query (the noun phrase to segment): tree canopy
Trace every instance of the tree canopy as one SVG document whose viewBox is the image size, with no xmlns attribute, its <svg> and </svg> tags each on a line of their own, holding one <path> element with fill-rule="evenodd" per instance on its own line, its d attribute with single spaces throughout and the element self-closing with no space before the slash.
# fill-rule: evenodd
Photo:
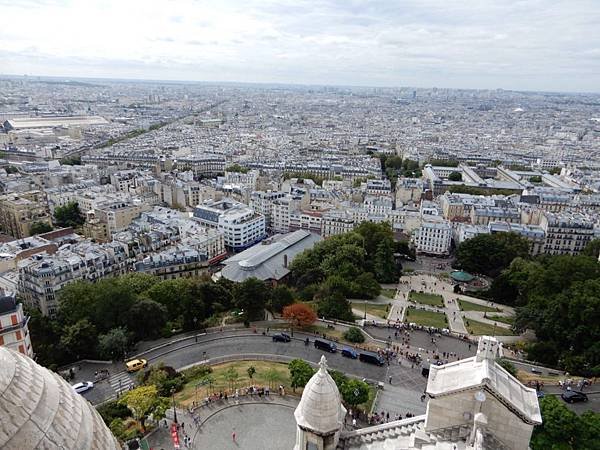
<svg viewBox="0 0 600 450">
<path fill-rule="evenodd" d="M 301 303 L 297 303 L 287 306 L 283 310 L 283 318 L 287 321 L 293 326 L 300 328 L 306 327 L 312 324 L 317 320 L 317 316 L 314 310 L 308 305 Z"/>
<path fill-rule="evenodd" d="M 545 364 L 558 365 L 572 372 L 577 372 L 591 376 L 600 374 L 600 265 L 593 256 L 546 255 L 530 260 L 517 259 L 493 282 L 490 294 L 494 300 L 502 300 L 517 306 L 515 326 L 518 330 L 533 329 L 538 340 L 529 347 L 528 358 Z"/>
<path fill-rule="evenodd" d="M 298 387 L 302 387 L 306 385 L 306 384 L 314 374 L 314 370 L 306 361 L 299 359 L 294 359 L 288 364 L 288 368 L 290 373 L 291 385 L 294 391 Z"/>
<path fill-rule="evenodd" d="M 53 227 L 49 224 L 45 222 L 38 222 L 40 221 L 32 223 L 32 224 L 29 231 L 31 235 L 34 235 L 41 234 L 49 232 L 53 230 Z"/>
<path fill-rule="evenodd" d="M 458 248 L 456 254 L 456 263 L 458 267 L 469 272 L 482 274 L 494 277 L 498 276 L 504 269 L 508 267 L 515 258 L 527 258 L 529 253 L 529 243 L 527 239 L 515 233 L 496 233 L 494 234 L 482 234 L 461 243 Z"/>
<path fill-rule="evenodd" d="M 63 206 L 59 206 L 55 208 L 54 213 L 55 222 L 58 226 L 63 227 L 76 227 L 80 226 L 85 222 L 85 218 L 81 212 L 79 206 L 77 202 L 69 202 Z"/>
<path fill-rule="evenodd" d="M 448 177 L 448 180 L 453 181 L 462 181 L 462 176 L 461 172 L 458 171 L 454 171 L 450 173 Z"/>
</svg>

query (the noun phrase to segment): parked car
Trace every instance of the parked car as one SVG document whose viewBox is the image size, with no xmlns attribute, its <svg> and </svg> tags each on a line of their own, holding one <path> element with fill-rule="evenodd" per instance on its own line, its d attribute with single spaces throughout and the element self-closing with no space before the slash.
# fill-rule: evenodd
<svg viewBox="0 0 600 450">
<path fill-rule="evenodd" d="M 274 334 L 272 338 L 273 342 L 291 342 L 291 338 L 288 334 L 284 333 L 280 333 L 278 334 Z"/>
<path fill-rule="evenodd" d="M 135 359 L 126 363 L 127 372 L 131 373 L 134 372 L 138 371 L 146 367 L 147 367 L 148 363 L 146 359 Z"/>
<path fill-rule="evenodd" d="M 75 383 L 77 384 L 72 385 L 72 387 L 75 391 L 77 393 L 82 393 L 87 391 L 92 388 L 94 386 L 93 382 L 89 381 L 84 381 L 86 382 Z"/>
<path fill-rule="evenodd" d="M 320 340 L 316 339 L 314 342 L 315 349 L 316 348 L 327 351 L 331 353 L 335 353 L 337 350 L 337 345 L 333 343 L 328 341 Z"/>
<path fill-rule="evenodd" d="M 344 348 L 341 350 L 341 354 L 343 357 L 347 357 L 352 359 L 356 359 L 358 358 L 358 354 L 354 349 L 350 348 Z"/>
<path fill-rule="evenodd" d="M 367 352 L 361 352 L 359 355 L 359 359 L 360 361 L 381 366 L 382 366 L 386 363 L 385 362 L 384 358 L 379 355 L 375 353 Z"/>
<path fill-rule="evenodd" d="M 561 394 L 561 398 L 566 402 L 569 403 L 582 402 L 586 402 L 588 401 L 588 397 L 585 393 L 577 391 L 567 390 Z"/>
<path fill-rule="evenodd" d="M 535 367 L 532 367 L 531 370 L 532 373 L 537 374 L 542 374 L 542 371 L 539 369 Z"/>
<path fill-rule="evenodd" d="M 545 393 L 542 391 L 537 391 L 536 394 L 537 394 L 537 398 L 539 398 L 540 399 L 545 397 Z"/>
</svg>

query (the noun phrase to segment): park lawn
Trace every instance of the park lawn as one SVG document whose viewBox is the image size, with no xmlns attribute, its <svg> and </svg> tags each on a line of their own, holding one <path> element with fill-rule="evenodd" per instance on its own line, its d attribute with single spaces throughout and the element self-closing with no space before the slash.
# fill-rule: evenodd
<svg viewBox="0 0 600 450">
<path fill-rule="evenodd" d="M 422 310 L 409 307 L 406 312 L 405 318 L 405 322 L 411 323 L 415 323 L 420 325 L 439 328 L 447 328 L 448 326 L 445 313 L 440 313 L 432 311 Z"/>
<path fill-rule="evenodd" d="M 382 289 L 380 294 L 388 298 L 393 299 L 395 298 L 396 290 L 397 289 Z"/>
<path fill-rule="evenodd" d="M 247 387 L 253 385 L 265 386 L 270 384 L 265 375 L 271 368 L 279 374 L 278 379 L 271 382 L 271 389 L 281 384 L 287 387 L 290 387 L 290 377 L 288 368 L 286 363 L 282 363 L 266 361 L 235 361 L 212 366 L 212 373 L 208 375 L 213 379 L 212 390 L 214 392 L 224 391 L 231 388 L 230 383 L 225 377 L 225 373 L 229 368 L 233 368 L 238 374 L 238 378 L 233 385 L 233 389 L 241 387 Z M 196 388 L 197 384 L 205 377 L 201 376 L 186 383 L 182 391 L 176 394 L 175 398 L 178 404 L 186 406 L 190 404 L 195 400 L 200 401 L 206 397 L 207 393 L 211 388 L 207 385 Z M 257 370 L 252 379 L 249 378 L 247 370 L 251 365 Z M 297 389 L 295 394 L 301 394 L 301 389 Z M 294 393 L 289 389 L 290 394 Z M 198 397 L 196 399 L 196 390 Z"/>
<path fill-rule="evenodd" d="M 388 315 L 389 309 L 389 305 L 380 303 L 378 304 L 370 303 L 366 302 L 366 310 L 367 314 L 369 314 L 386 319 Z M 351 302 L 352 308 L 363 313 L 364 313 L 365 309 L 365 302 Z M 362 318 L 362 313 L 360 317 Z"/>
<path fill-rule="evenodd" d="M 469 311 L 492 312 L 496 312 L 501 311 L 497 308 L 491 307 L 483 305 L 478 304 L 464 300 L 460 299 L 459 302 L 460 309 L 463 311 Z"/>
<path fill-rule="evenodd" d="M 506 336 L 515 335 L 515 333 L 510 329 L 500 326 L 495 326 L 491 324 L 485 323 L 470 319 L 464 319 L 465 326 L 470 334 L 475 335 L 484 335 L 495 336 L 493 335 Z"/>
<path fill-rule="evenodd" d="M 507 316 L 491 315 L 487 315 L 487 318 L 494 321 L 501 322 L 506 324 L 513 325 L 515 320 L 514 316 Z"/>
<path fill-rule="evenodd" d="M 443 297 L 438 294 L 434 294 L 412 291 L 411 291 L 409 295 L 409 301 L 413 301 L 419 303 L 437 307 L 444 307 Z"/>
</svg>

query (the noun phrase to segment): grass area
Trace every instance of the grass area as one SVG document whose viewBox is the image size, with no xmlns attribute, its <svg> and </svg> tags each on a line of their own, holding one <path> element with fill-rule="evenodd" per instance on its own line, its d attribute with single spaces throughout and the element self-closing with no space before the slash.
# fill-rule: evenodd
<svg viewBox="0 0 600 450">
<path fill-rule="evenodd" d="M 432 311 L 420 310 L 415 308 L 409 307 L 406 312 L 405 319 L 406 322 L 419 324 L 425 326 L 435 327 L 440 328 L 447 328 L 448 326 L 445 314 Z"/>
<path fill-rule="evenodd" d="M 196 386 L 204 377 L 190 380 L 184 387 L 183 390 L 176 394 L 175 398 L 178 404 L 187 406 L 194 401 L 200 401 L 206 397 L 208 393 L 228 390 L 253 385 L 265 386 L 269 385 L 268 374 L 270 372 L 277 375 L 275 379 L 271 380 L 271 388 L 276 388 L 280 383 L 289 388 L 290 384 L 290 378 L 287 364 L 283 363 L 264 361 L 236 361 L 212 366 L 213 371 L 210 375 L 213 381 L 211 390 L 210 386 Z M 231 367 L 238 373 L 238 378 L 234 383 L 230 383 L 226 378 L 225 372 Z M 254 367 L 256 371 L 251 380 L 248 375 L 247 370 L 250 366 Z M 301 390 L 296 389 L 296 394 L 301 394 Z M 288 390 L 292 393 L 291 389 Z"/>
<path fill-rule="evenodd" d="M 499 326 L 495 326 L 491 324 L 485 323 L 470 319 L 465 319 L 464 322 L 467 329 L 470 334 L 475 335 L 487 335 L 491 336 L 496 335 L 504 336 L 511 335 L 515 335 L 511 329 L 506 328 Z"/>
<path fill-rule="evenodd" d="M 397 289 L 382 289 L 380 294 L 388 298 L 393 299 L 395 298 L 396 290 Z"/>
<path fill-rule="evenodd" d="M 211 392 L 216 392 L 228 390 L 231 391 L 241 387 L 247 387 L 253 385 L 262 386 L 266 386 L 270 384 L 272 391 L 276 391 L 277 385 L 282 384 L 286 387 L 286 394 L 301 396 L 302 392 L 302 388 L 297 388 L 295 394 L 290 387 L 291 384 L 289 370 L 286 363 L 273 362 L 267 361 L 236 361 L 212 366 L 213 372 L 209 375 L 213 381 L 211 390 L 210 386 L 196 386 L 205 377 L 200 377 L 191 380 L 184 386 L 183 390 L 176 394 L 175 397 L 177 404 L 183 406 L 188 406 L 194 401 L 201 401 Z M 369 385 L 369 397 L 366 403 L 358 406 L 369 412 L 376 396 L 376 390 L 374 386 Z M 226 373 L 231 367 L 238 373 L 238 379 L 232 384 L 226 377 Z M 247 369 L 252 366 L 256 371 L 251 380 L 248 374 Z M 269 373 L 274 374 L 274 378 L 269 381 Z"/>
<path fill-rule="evenodd" d="M 433 294 L 421 292 L 411 291 L 409 295 L 409 301 L 415 302 L 432 306 L 440 307 L 444 307 L 443 297 L 438 294 Z"/>
<path fill-rule="evenodd" d="M 491 315 L 487 315 L 487 318 L 494 321 L 501 322 L 506 324 L 513 325 L 515 320 L 514 316 L 507 316 Z"/>
<path fill-rule="evenodd" d="M 496 312 L 501 311 L 497 308 L 491 307 L 483 305 L 478 304 L 464 300 L 460 299 L 459 302 L 460 309 L 463 311 L 469 311 L 492 312 Z"/>
<path fill-rule="evenodd" d="M 389 308 L 390 308 L 388 304 L 384 304 L 380 303 L 378 304 L 370 303 L 366 303 L 366 310 L 367 314 L 370 314 L 382 318 L 386 319 L 388 315 Z M 364 313 L 365 309 L 365 302 L 351 302 L 352 308 Z"/>
</svg>

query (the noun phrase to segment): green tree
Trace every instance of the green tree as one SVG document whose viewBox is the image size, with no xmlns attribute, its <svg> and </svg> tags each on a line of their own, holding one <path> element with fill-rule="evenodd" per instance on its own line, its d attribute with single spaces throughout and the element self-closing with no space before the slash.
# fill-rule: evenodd
<svg viewBox="0 0 600 450">
<path fill-rule="evenodd" d="M 454 171 L 450 173 L 448 177 L 448 180 L 457 182 L 458 181 L 462 181 L 462 176 L 461 172 L 455 171 Z"/>
<path fill-rule="evenodd" d="M 76 359 L 87 357 L 94 357 L 98 336 L 96 329 L 87 319 L 82 319 L 71 325 L 67 326 L 63 329 L 63 333 L 59 343 L 66 349 L 67 353 Z"/>
<path fill-rule="evenodd" d="M 77 202 L 70 202 L 63 206 L 56 207 L 54 211 L 54 216 L 56 224 L 61 227 L 73 227 L 75 228 L 81 226 L 85 222 L 85 218 L 81 212 L 79 206 Z"/>
<path fill-rule="evenodd" d="M 574 444 L 578 426 L 577 415 L 571 411 L 555 396 L 545 396 L 540 402 L 543 424 L 535 427 L 530 444 L 532 450 L 540 450 L 551 449 L 562 450 L 575 449 Z"/>
<path fill-rule="evenodd" d="M 293 291 L 289 287 L 285 285 L 278 285 L 273 288 L 271 294 L 269 305 L 272 312 L 281 313 L 285 307 L 290 305 L 294 303 Z"/>
<path fill-rule="evenodd" d="M 145 295 L 152 300 L 166 307 L 167 311 L 167 316 L 169 320 L 176 320 L 183 312 L 183 305 L 188 305 L 192 304 L 194 300 L 193 289 L 193 282 L 187 278 L 180 278 L 176 279 L 162 281 L 154 285 L 149 289 L 145 291 Z"/>
<path fill-rule="evenodd" d="M 594 239 L 588 243 L 584 249 L 581 254 L 586 256 L 590 256 L 596 258 L 598 258 L 600 254 L 600 239 Z"/>
<path fill-rule="evenodd" d="M 154 420 L 159 420 L 165 416 L 165 412 L 169 407 L 169 400 L 158 395 L 157 387 L 153 385 L 139 387 L 124 393 L 119 400 L 119 404 L 126 405 L 132 411 L 134 418 L 140 421 L 141 428 L 145 431 L 145 422 L 148 417 L 152 416 Z"/>
<path fill-rule="evenodd" d="M 270 298 L 270 287 L 264 282 L 256 278 L 250 278 L 238 284 L 234 287 L 234 300 L 235 306 L 243 310 L 248 321 L 249 320 L 260 320 L 264 318 L 264 310 Z"/>
<path fill-rule="evenodd" d="M 385 161 L 385 167 L 388 168 L 392 168 L 398 170 L 402 168 L 402 158 L 399 156 L 388 156 Z"/>
<path fill-rule="evenodd" d="M 231 388 L 232 390 L 239 377 L 239 375 L 237 371 L 232 367 L 230 367 L 225 371 L 224 376 L 225 380 L 228 381 L 230 390 Z"/>
<path fill-rule="evenodd" d="M 32 223 L 32 224 L 29 231 L 31 235 L 36 235 L 45 233 L 49 232 L 53 230 L 53 227 L 49 224 L 45 222 L 40 222 L 39 221 Z"/>
<path fill-rule="evenodd" d="M 282 374 L 277 370 L 273 368 L 272 368 L 265 370 L 264 377 L 268 384 L 271 389 L 275 383 L 280 382 L 283 378 Z"/>
<path fill-rule="evenodd" d="M 228 166 L 225 170 L 228 172 L 233 172 L 246 173 L 250 170 L 248 169 L 250 168 L 244 167 L 236 163 L 233 164 Z"/>
<path fill-rule="evenodd" d="M 375 278 L 381 283 L 392 283 L 397 282 L 398 272 L 393 253 L 393 241 L 391 240 L 386 241 L 382 241 L 378 244 L 376 252 L 374 256 L 374 270 Z"/>
<path fill-rule="evenodd" d="M 381 292 L 381 287 L 379 283 L 371 272 L 363 272 L 354 279 L 354 281 L 349 284 L 350 291 L 349 296 L 353 298 L 368 299 L 372 299 L 378 296 Z"/>
<path fill-rule="evenodd" d="M 344 332 L 343 336 L 347 341 L 355 343 L 362 343 L 366 340 L 365 339 L 364 335 L 360 329 L 356 327 L 350 327 L 349 329 Z"/>
<path fill-rule="evenodd" d="M 156 337 L 160 334 L 160 330 L 165 326 L 167 319 L 167 308 L 163 305 L 151 299 L 142 297 L 141 299 L 136 301 L 130 308 L 127 321 L 127 326 L 129 330 L 133 332 L 137 339 L 151 338 Z"/>
<path fill-rule="evenodd" d="M 514 259 L 519 257 L 528 258 L 529 244 L 527 239 L 515 233 L 497 233 L 495 234 L 482 234 L 461 243 L 457 250 L 456 259 L 458 266 L 467 271 L 475 273 L 479 273 L 494 277 L 498 276 L 502 271 L 509 266 Z"/>
<path fill-rule="evenodd" d="M 345 382 L 344 382 L 340 391 L 343 400 L 347 404 L 353 407 L 357 405 L 362 404 L 368 401 L 369 397 L 369 388 L 368 384 L 362 381 L 354 379 L 349 379 Z"/>
<path fill-rule="evenodd" d="M 37 362 L 53 370 L 58 366 L 68 363 L 69 359 L 64 348 L 60 343 L 60 339 L 62 331 L 58 322 L 47 316 L 43 316 L 38 309 L 26 308 L 25 312 L 30 317 L 29 328 L 32 345 L 35 350 Z"/>
<path fill-rule="evenodd" d="M 98 335 L 98 351 L 101 356 L 108 359 L 114 359 L 122 357 L 127 349 L 129 341 L 127 330 L 123 327 L 118 327 L 110 330 L 105 334 Z"/>
<path fill-rule="evenodd" d="M 115 279 L 115 282 L 119 285 L 125 285 L 129 289 L 136 295 L 139 295 L 146 291 L 156 284 L 160 283 L 160 278 L 156 276 L 146 273 L 139 272 L 129 273 L 130 274 L 123 275 Z"/>
<path fill-rule="evenodd" d="M 318 316 L 323 317 L 337 319 L 347 321 L 354 321 L 354 316 L 350 304 L 344 296 L 340 293 L 331 293 L 318 301 Z"/>
<path fill-rule="evenodd" d="M 517 375 L 517 369 L 513 363 L 509 360 L 504 358 L 499 358 L 495 361 L 515 378 Z"/>
<path fill-rule="evenodd" d="M 306 361 L 299 359 L 294 359 L 288 364 L 288 368 L 290 372 L 291 385 L 294 392 L 297 387 L 304 387 L 306 384 L 314 374 L 314 370 Z"/>
<path fill-rule="evenodd" d="M 256 372 L 256 370 L 254 366 L 249 366 L 247 369 L 247 373 L 249 378 L 252 379 L 253 377 Z"/>
</svg>

